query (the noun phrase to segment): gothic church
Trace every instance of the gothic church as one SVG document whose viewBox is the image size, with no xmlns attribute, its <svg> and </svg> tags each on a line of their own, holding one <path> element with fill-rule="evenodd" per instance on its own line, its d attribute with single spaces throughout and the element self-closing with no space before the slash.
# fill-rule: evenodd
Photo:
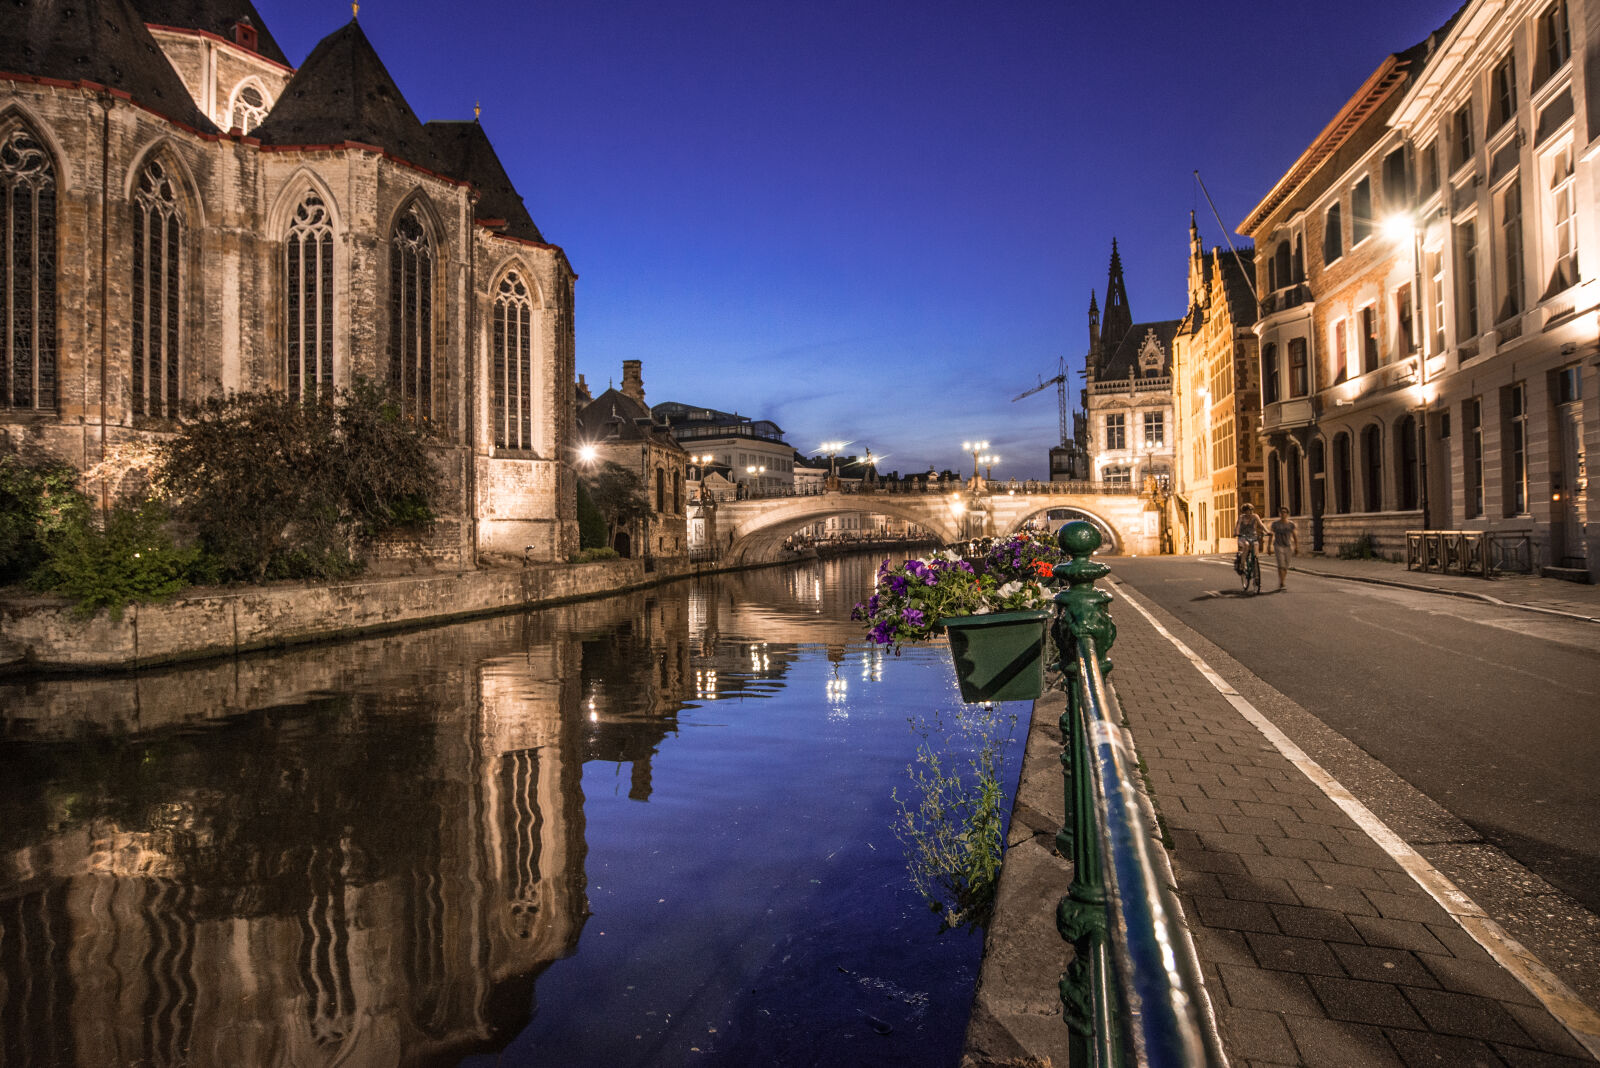
<svg viewBox="0 0 1600 1068">
<path fill-rule="evenodd" d="M 312 399 L 361 377 L 389 384 L 408 417 L 428 427 L 441 480 L 440 521 L 421 552 L 444 566 L 471 566 L 484 553 L 560 561 L 577 546 L 574 477 L 566 460 L 572 433 L 574 271 L 562 249 L 545 241 L 477 121 L 419 121 L 354 18 L 320 42 L 299 68 L 292 67 L 249 0 L 20 0 L 0 7 L 0 205 L 7 231 L 0 257 L 0 446 L 103 470 L 122 452 L 169 431 L 189 403 L 219 393 L 270 389 Z"/>
</svg>

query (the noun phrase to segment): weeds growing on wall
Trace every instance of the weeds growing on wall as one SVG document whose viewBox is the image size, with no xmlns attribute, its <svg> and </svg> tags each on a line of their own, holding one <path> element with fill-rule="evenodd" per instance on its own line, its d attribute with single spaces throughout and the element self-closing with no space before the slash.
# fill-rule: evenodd
<svg viewBox="0 0 1600 1068">
<path fill-rule="evenodd" d="M 193 582 L 202 563 L 199 548 L 178 546 L 166 528 L 168 517 L 166 507 L 154 499 L 138 503 L 121 503 L 110 509 L 100 525 L 92 521 L 86 509 L 50 540 L 43 563 L 32 575 L 29 581 L 38 588 L 63 594 L 74 601 L 76 615 L 87 618 L 103 607 L 108 609 L 112 619 L 119 619 L 128 603 L 158 601 L 170 598 Z"/>
<path fill-rule="evenodd" d="M 392 531 L 422 529 L 432 520 L 433 473 L 421 427 L 402 417 L 397 406 L 379 388 L 359 380 L 350 391 L 341 391 L 334 403 L 305 403 L 277 393 L 248 393 L 208 401 L 189 417 L 163 449 L 156 482 L 172 502 L 174 516 L 193 528 L 199 545 L 222 580 L 256 582 L 284 578 L 338 578 L 359 572 L 364 567 L 363 549 L 372 539 Z"/>
<path fill-rule="evenodd" d="M 912 886 L 939 917 L 941 930 L 982 928 L 991 920 L 1004 846 L 1005 817 L 1009 799 L 1000 778 L 1005 746 L 1012 743 L 1017 716 L 994 705 L 963 705 L 949 721 L 912 719 L 912 726 L 921 738 L 914 762 L 906 769 L 911 782 L 903 797 L 899 787 L 892 791 L 897 810 L 894 832 L 904 850 Z"/>
<path fill-rule="evenodd" d="M 1340 559 L 1377 559 L 1379 555 L 1375 538 L 1371 533 L 1362 533 L 1354 542 L 1342 543 L 1338 549 L 1338 555 Z"/>
</svg>

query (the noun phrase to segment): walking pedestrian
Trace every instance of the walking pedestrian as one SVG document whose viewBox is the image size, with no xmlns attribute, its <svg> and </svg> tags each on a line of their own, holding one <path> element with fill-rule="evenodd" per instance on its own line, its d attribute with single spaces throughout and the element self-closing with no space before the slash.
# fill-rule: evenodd
<svg viewBox="0 0 1600 1068">
<path fill-rule="evenodd" d="M 1289 566 L 1291 552 L 1298 556 L 1298 545 L 1297 526 L 1290 518 L 1290 514 L 1288 508 L 1281 508 L 1278 519 L 1271 524 L 1270 530 L 1278 575 L 1278 591 L 1286 590 L 1286 577 Z"/>
</svg>

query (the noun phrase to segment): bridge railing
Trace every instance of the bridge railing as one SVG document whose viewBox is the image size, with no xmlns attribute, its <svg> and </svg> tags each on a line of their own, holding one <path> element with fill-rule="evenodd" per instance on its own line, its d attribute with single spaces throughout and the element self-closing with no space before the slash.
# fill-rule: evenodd
<svg viewBox="0 0 1600 1068">
<path fill-rule="evenodd" d="M 1004 482 L 980 480 L 979 494 L 997 496 L 1013 493 L 1035 495 L 1137 495 L 1141 487 L 1125 482 L 1008 480 Z M 880 481 L 876 483 L 840 483 L 836 491 L 846 494 L 868 496 L 888 495 L 937 496 L 956 492 L 971 493 L 971 482 L 910 479 L 898 481 Z M 720 502 L 739 500 L 820 496 L 831 491 L 825 486 L 783 486 L 763 488 L 742 484 L 738 490 L 713 493 L 704 490 L 694 498 L 708 497 Z"/>
<path fill-rule="evenodd" d="M 1061 719 L 1067 822 L 1056 837 L 1059 850 L 1073 860 L 1073 880 L 1057 907 L 1057 928 L 1074 946 L 1074 955 L 1060 984 L 1065 1019 L 1071 1031 L 1070 1064 L 1075 1068 L 1117 1068 L 1133 1064 L 1155 1068 L 1222 1068 L 1227 1065 L 1192 942 L 1181 922 L 1169 880 L 1160 875 L 1152 833 L 1154 814 L 1138 780 L 1137 762 L 1123 728 L 1117 695 L 1105 685 L 1116 628 L 1106 608 L 1112 595 L 1093 586 L 1110 568 L 1090 557 L 1102 540 L 1093 525 L 1079 521 L 1063 526 L 1057 542 L 1072 559 L 1054 570 L 1070 586 L 1054 598 L 1059 609 L 1053 630 L 1068 688 L 1068 705 Z"/>
</svg>

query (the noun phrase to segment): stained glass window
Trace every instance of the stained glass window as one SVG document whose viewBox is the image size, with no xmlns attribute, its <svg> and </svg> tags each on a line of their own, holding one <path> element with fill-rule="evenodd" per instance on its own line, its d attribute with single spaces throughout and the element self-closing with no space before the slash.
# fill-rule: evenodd
<svg viewBox="0 0 1600 1068">
<path fill-rule="evenodd" d="M 327 207 L 316 192 L 308 192 L 295 212 L 286 241 L 286 283 L 287 393 L 305 399 L 331 398 L 333 386 L 333 230 Z"/>
<path fill-rule="evenodd" d="M 142 172 L 134 203 L 132 287 L 132 334 L 131 401 L 134 414 L 176 417 L 180 394 L 180 327 L 182 262 L 184 243 L 184 220 L 170 179 L 161 161 L 151 161 Z"/>
<path fill-rule="evenodd" d="M 15 129 L 0 142 L 0 208 L 7 224 L 7 240 L 0 254 L 0 322 L 5 326 L 0 341 L 0 408 L 53 409 L 56 405 L 56 199 L 54 166 L 42 146 L 26 130 Z"/>
<path fill-rule="evenodd" d="M 532 403 L 532 367 L 531 352 L 532 304 L 527 287 L 517 273 L 513 272 L 505 276 L 498 285 L 493 314 L 493 421 L 495 446 L 505 448 L 532 449 L 531 419 Z"/>
<path fill-rule="evenodd" d="M 389 386 L 399 401 L 405 418 L 426 422 L 432 420 L 433 272 L 433 253 L 431 243 L 422 222 L 420 206 L 414 203 L 396 220 L 391 239 L 389 306 Z"/>
</svg>

